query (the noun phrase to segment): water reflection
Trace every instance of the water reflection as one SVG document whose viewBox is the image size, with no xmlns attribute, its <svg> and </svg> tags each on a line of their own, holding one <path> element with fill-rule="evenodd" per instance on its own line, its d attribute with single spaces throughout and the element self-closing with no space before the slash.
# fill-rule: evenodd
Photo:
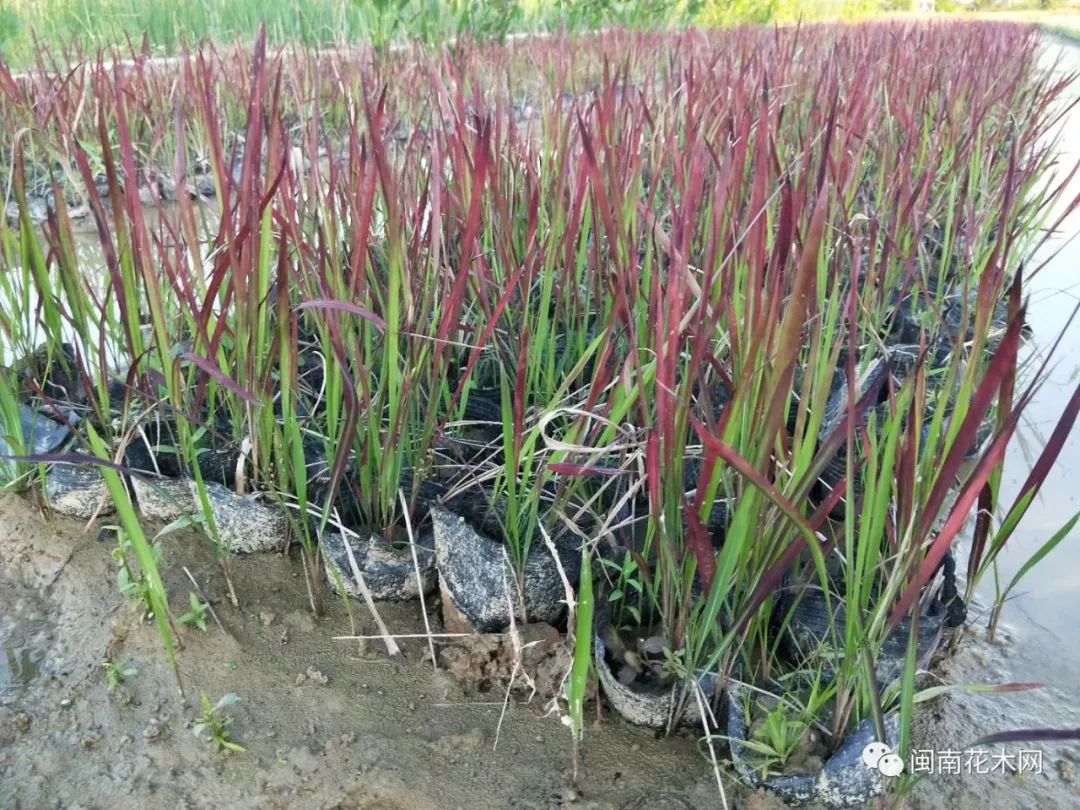
<svg viewBox="0 0 1080 810">
<path fill-rule="evenodd" d="M 1022 486 L 1031 467 L 1053 430 L 1061 412 L 1080 379 L 1080 319 L 1069 323 L 1080 296 L 1080 212 L 1074 212 L 1064 223 L 1059 234 L 1044 247 L 1033 265 L 1050 260 L 1030 281 L 1027 288 L 1030 296 L 1029 320 L 1034 332 L 1030 353 L 1040 354 L 1067 328 L 1050 367 L 1048 378 L 1027 409 L 1017 440 L 1008 451 L 1002 489 L 1003 503 L 1010 504 Z M 1020 584 L 1022 592 L 1006 609 L 1005 616 L 1016 631 L 1022 656 L 1014 663 L 1014 676 L 1020 680 L 1038 680 L 1068 688 L 1076 706 L 1080 701 L 1080 641 L 1075 630 L 1080 624 L 1080 532 L 1078 528 L 1041 564 L 1035 567 Z M 1080 469 L 1080 431 L 1073 429 L 1053 471 L 1000 559 L 1002 579 L 1007 582 L 1023 563 L 1080 508 L 1077 479 Z M 1080 108 L 1074 108 L 1064 125 L 1058 172 L 1064 177 L 1080 159 L 1080 139 L 1075 134 L 1080 125 Z M 1060 58 L 1056 70 L 1065 73 L 1080 71 L 1080 48 L 1049 39 L 1046 55 L 1047 63 Z M 1062 212 L 1067 198 L 1080 194 L 1080 178 L 1074 177 L 1058 208 Z M 1080 85 L 1069 87 L 1070 100 L 1080 97 Z M 988 601 L 993 597 L 993 583 L 988 581 L 985 596 Z"/>
</svg>

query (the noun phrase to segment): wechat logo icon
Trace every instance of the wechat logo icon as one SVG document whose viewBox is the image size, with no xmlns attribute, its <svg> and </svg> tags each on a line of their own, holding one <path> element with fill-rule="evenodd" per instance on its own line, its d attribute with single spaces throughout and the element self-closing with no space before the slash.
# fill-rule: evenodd
<svg viewBox="0 0 1080 810">
<path fill-rule="evenodd" d="M 868 744 L 863 750 L 862 759 L 867 768 L 878 771 L 885 776 L 892 777 L 897 777 L 904 771 L 904 763 L 899 755 L 892 752 L 887 744 L 875 741 Z"/>
</svg>

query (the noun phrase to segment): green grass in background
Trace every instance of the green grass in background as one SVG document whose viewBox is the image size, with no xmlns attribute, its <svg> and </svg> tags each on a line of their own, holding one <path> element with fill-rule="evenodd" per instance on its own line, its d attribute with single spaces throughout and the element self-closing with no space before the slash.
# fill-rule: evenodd
<svg viewBox="0 0 1080 810">
<path fill-rule="evenodd" d="M 157 0 L 0 0 L 0 58 L 17 67 L 30 63 L 35 38 L 53 48 L 66 48 L 77 42 L 85 50 L 126 43 L 131 36 L 139 46 L 145 34 L 153 53 L 173 53 L 207 39 L 220 43 L 250 42 L 264 20 L 271 44 L 295 42 L 310 46 L 333 46 L 360 41 L 388 42 L 401 37 L 431 42 L 468 35 L 481 39 L 500 39 L 513 32 L 571 30 L 590 30 L 603 26 L 662 28 L 693 24 L 711 26 L 827 19 L 855 19 L 918 12 L 918 0 L 645 0 L 279 0 L 270 4 L 259 0 L 189 0 L 170 4 Z M 1010 4 L 962 3 L 938 0 L 935 11 L 1037 22 L 1055 33 L 1080 33 L 1080 5 L 1069 3 Z"/>
<path fill-rule="evenodd" d="M 719 25 L 843 17 L 861 17 L 909 7 L 908 0 L 605 0 L 279 0 L 270 4 L 259 0 L 187 0 L 176 4 L 157 0 L 0 0 L 0 56 L 16 67 L 30 62 L 35 37 L 50 46 L 63 48 L 77 42 L 87 49 L 124 44 L 130 35 L 138 46 L 145 33 L 153 53 L 170 53 L 208 38 L 216 42 L 250 41 L 265 20 L 270 43 L 299 42 L 306 45 L 327 46 L 365 40 L 383 43 L 400 37 L 417 38 L 431 42 L 467 34 L 483 39 L 500 39 L 509 33 L 525 31 L 588 30 L 610 25 L 655 28 L 692 24 Z"/>
</svg>

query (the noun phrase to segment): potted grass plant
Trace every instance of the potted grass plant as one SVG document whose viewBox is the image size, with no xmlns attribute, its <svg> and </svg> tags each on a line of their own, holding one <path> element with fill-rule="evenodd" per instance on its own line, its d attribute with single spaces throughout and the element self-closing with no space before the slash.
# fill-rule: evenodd
<svg viewBox="0 0 1080 810">
<path fill-rule="evenodd" d="M 1024 399 L 1012 399 L 1023 319 L 1019 302 L 1020 276 L 1002 272 L 1010 238 L 999 231 L 969 263 L 988 270 L 989 276 L 964 281 L 980 288 L 979 303 L 966 315 L 981 328 L 943 321 L 940 308 L 927 313 L 947 334 L 933 339 L 946 350 L 936 353 L 922 330 L 917 362 L 901 376 L 890 375 L 879 397 L 849 387 L 843 431 L 848 432 L 839 497 L 848 501 L 834 546 L 840 567 L 810 576 L 833 588 L 822 620 L 820 595 L 793 607 L 808 591 L 777 604 L 777 627 L 793 643 L 781 649 L 780 666 L 817 666 L 818 678 L 827 677 L 832 693 L 817 720 L 827 719 L 828 756 L 817 770 L 798 765 L 776 768 L 806 721 L 770 705 L 751 710 L 754 685 L 731 685 L 728 698 L 728 734 L 737 768 L 750 783 L 767 787 L 789 802 L 821 801 L 832 807 L 863 800 L 884 787 L 872 775 L 852 780 L 862 743 L 887 739 L 892 748 L 905 744 L 917 670 L 925 668 L 945 629 L 963 622 L 963 607 L 956 594 L 955 567 L 949 549 L 999 461 Z M 993 403 L 999 412 L 993 440 L 966 464 Z M 1009 284 L 1010 317 L 1001 334 L 992 337 L 988 328 Z M 877 328 L 871 319 L 847 327 L 849 359 L 864 330 Z M 825 435 L 817 454 L 823 462 L 834 458 L 838 437 Z M 881 693 L 886 689 L 903 692 L 901 705 L 890 713 Z M 943 566 L 944 588 L 935 597 L 932 588 Z M 883 303 L 880 298 L 859 308 L 871 312 Z M 1012 226 L 1021 232 L 1032 227 L 1021 219 Z M 854 279 L 848 289 L 864 294 Z M 871 396 L 865 407 L 858 405 L 863 396 Z M 816 622 L 818 633 L 805 633 Z"/>
<path fill-rule="evenodd" d="M 445 413 L 440 394 L 428 396 L 438 353 L 422 336 L 438 318 L 451 316 L 441 308 L 439 276 L 425 272 L 426 245 L 405 251 L 408 184 L 396 188 L 387 181 L 371 187 L 370 196 L 353 202 L 345 184 L 334 190 L 334 204 L 360 206 L 353 214 L 368 223 L 375 208 L 382 209 L 386 241 L 374 245 L 365 231 L 340 254 L 319 260 L 303 307 L 310 307 L 317 320 L 320 343 L 328 348 L 322 377 L 327 393 L 327 409 L 319 420 L 330 463 L 324 486 L 317 495 L 323 506 L 319 532 L 323 531 L 331 517 L 344 530 L 356 533 L 364 557 L 375 563 L 377 557 L 398 572 L 400 593 L 415 592 L 410 543 L 415 544 L 424 571 L 430 571 L 432 555 L 429 529 L 421 541 L 405 536 L 407 510 L 411 512 L 411 525 L 420 530 L 439 488 L 430 481 L 435 430 Z M 345 563 L 344 533 L 331 531 L 320 535 L 332 583 L 354 583 L 354 574 Z M 360 161 L 358 142 L 350 159 Z M 366 165 L 364 171 L 375 173 L 376 165 Z M 407 500 L 403 506 L 398 491 L 404 491 Z M 429 589 L 430 577 L 419 587 Z"/>
<path fill-rule="evenodd" d="M 464 619 L 464 626 L 487 630 L 503 630 L 513 612 L 521 620 L 557 622 L 564 613 L 580 571 L 582 541 L 597 521 L 584 502 L 578 480 L 560 476 L 552 464 L 547 430 L 562 431 L 575 419 L 563 415 L 573 410 L 586 383 L 597 387 L 595 360 L 603 349 L 603 339 L 594 329 L 605 314 L 597 303 L 606 299 L 575 244 L 582 236 L 582 222 L 566 217 L 560 202 L 573 179 L 569 167 L 551 174 L 545 185 L 527 169 L 533 159 L 565 160 L 569 139 L 565 133 L 554 143 L 538 147 L 516 129 L 493 129 L 478 114 L 472 122 L 460 99 L 447 99 L 456 123 L 448 147 L 452 165 L 466 157 L 459 147 L 471 142 L 479 159 L 469 173 L 473 180 L 462 240 L 454 246 L 455 255 L 476 255 L 465 313 L 472 314 L 472 344 L 459 363 L 463 370 L 451 399 L 461 417 L 486 416 L 489 440 L 455 465 L 457 482 L 442 511 L 434 513 L 436 556 L 443 586 L 443 604 Z M 546 124 L 555 132 L 555 111 L 549 111 Z M 487 403 L 488 414 L 474 406 L 476 398 Z M 468 280 L 460 269 L 454 287 Z M 545 241 L 535 238 L 539 227 L 546 229 Z"/>
</svg>

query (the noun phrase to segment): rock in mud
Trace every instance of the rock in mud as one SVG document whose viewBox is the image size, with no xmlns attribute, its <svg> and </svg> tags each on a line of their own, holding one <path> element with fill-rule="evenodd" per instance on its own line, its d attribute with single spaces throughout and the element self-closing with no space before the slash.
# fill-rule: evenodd
<svg viewBox="0 0 1080 810">
<path fill-rule="evenodd" d="M 1076 768 L 1075 764 L 1065 759 L 1061 759 L 1056 764 L 1056 768 L 1060 778 L 1066 782 L 1071 783 L 1076 781 Z"/>
<path fill-rule="evenodd" d="M 435 560 L 431 533 L 421 534 L 415 544 L 416 558 L 414 562 L 411 548 L 395 548 L 376 535 L 371 535 L 365 542 L 353 537 L 349 541 L 354 558 L 372 598 L 379 600 L 408 601 L 433 592 L 436 583 Z M 327 531 L 321 539 L 326 574 L 332 588 L 337 592 L 339 584 L 348 596 L 355 599 L 362 599 L 363 595 L 355 579 L 341 534 Z M 419 581 L 417 577 L 417 567 L 419 567 Z"/>
<path fill-rule="evenodd" d="M 112 514 L 115 509 L 104 480 L 99 469 L 93 466 L 58 464 L 48 468 L 45 479 L 45 497 L 51 509 L 59 514 L 84 520 L 92 518 L 96 514 L 105 515 Z"/>
<path fill-rule="evenodd" d="M 529 623 L 518 628 L 519 647 L 515 645 L 510 635 L 473 635 L 446 646 L 439 653 L 440 662 L 467 692 L 483 692 L 508 685 L 526 693 L 534 692 L 542 699 L 551 699 L 560 693 L 563 682 L 572 662 L 571 654 L 558 630 L 550 625 L 542 623 Z"/>
<path fill-rule="evenodd" d="M 213 177 L 208 175 L 197 177 L 194 186 L 194 192 L 197 197 L 204 198 L 212 198 L 216 197 L 216 186 Z"/>
<path fill-rule="evenodd" d="M 40 224 L 48 218 L 48 203 L 44 197 L 29 195 L 26 201 L 26 211 L 31 221 L 35 224 Z M 20 219 L 21 209 L 17 202 L 8 202 L 5 211 L 6 216 L 10 225 L 17 225 Z"/>
<path fill-rule="evenodd" d="M 20 716 L 29 719 L 26 715 L 19 715 L 9 709 L 4 707 L 0 707 L 0 749 L 14 742 L 18 737 L 22 733 L 29 729 L 30 723 L 26 722 L 25 726 L 20 726 L 18 719 Z"/>
<path fill-rule="evenodd" d="M 172 175 L 163 173 L 158 176 L 157 182 L 158 192 L 162 201 L 172 203 L 176 201 L 176 193 L 177 185 L 175 179 Z"/>
<path fill-rule="evenodd" d="M 309 665 L 305 673 L 299 673 L 295 681 L 295 686 L 300 686 L 309 681 L 319 685 L 325 685 L 329 684 L 329 678 L 319 670 Z"/>
<path fill-rule="evenodd" d="M 212 482 L 204 482 L 220 544 L 223 549 L 235 553 L 247 553 L 279 550 L 284 547 L 289 530 L 288 520 L 283 512 L 275 505 L 259 501 L 256 496 L 243 496 L 235 494 L 225 486 Z M 188 482 L 191 496 L 197 506 L 200 502 L 197 483 L 193 480 Z"/>
<path fill-rule="evenodd" d="M 22 446 L 26 452 L 34 454 L 46 454 L 54 452 L 70 439 L 71 431 L 68 427 L 25 405 L 20 403 L 18 407 L 19 411 L 22 436 Z M 6 437 L 0 435 L 0 455 L 15 455 L 15 449 L 8 442 Z"/>
</svg>

